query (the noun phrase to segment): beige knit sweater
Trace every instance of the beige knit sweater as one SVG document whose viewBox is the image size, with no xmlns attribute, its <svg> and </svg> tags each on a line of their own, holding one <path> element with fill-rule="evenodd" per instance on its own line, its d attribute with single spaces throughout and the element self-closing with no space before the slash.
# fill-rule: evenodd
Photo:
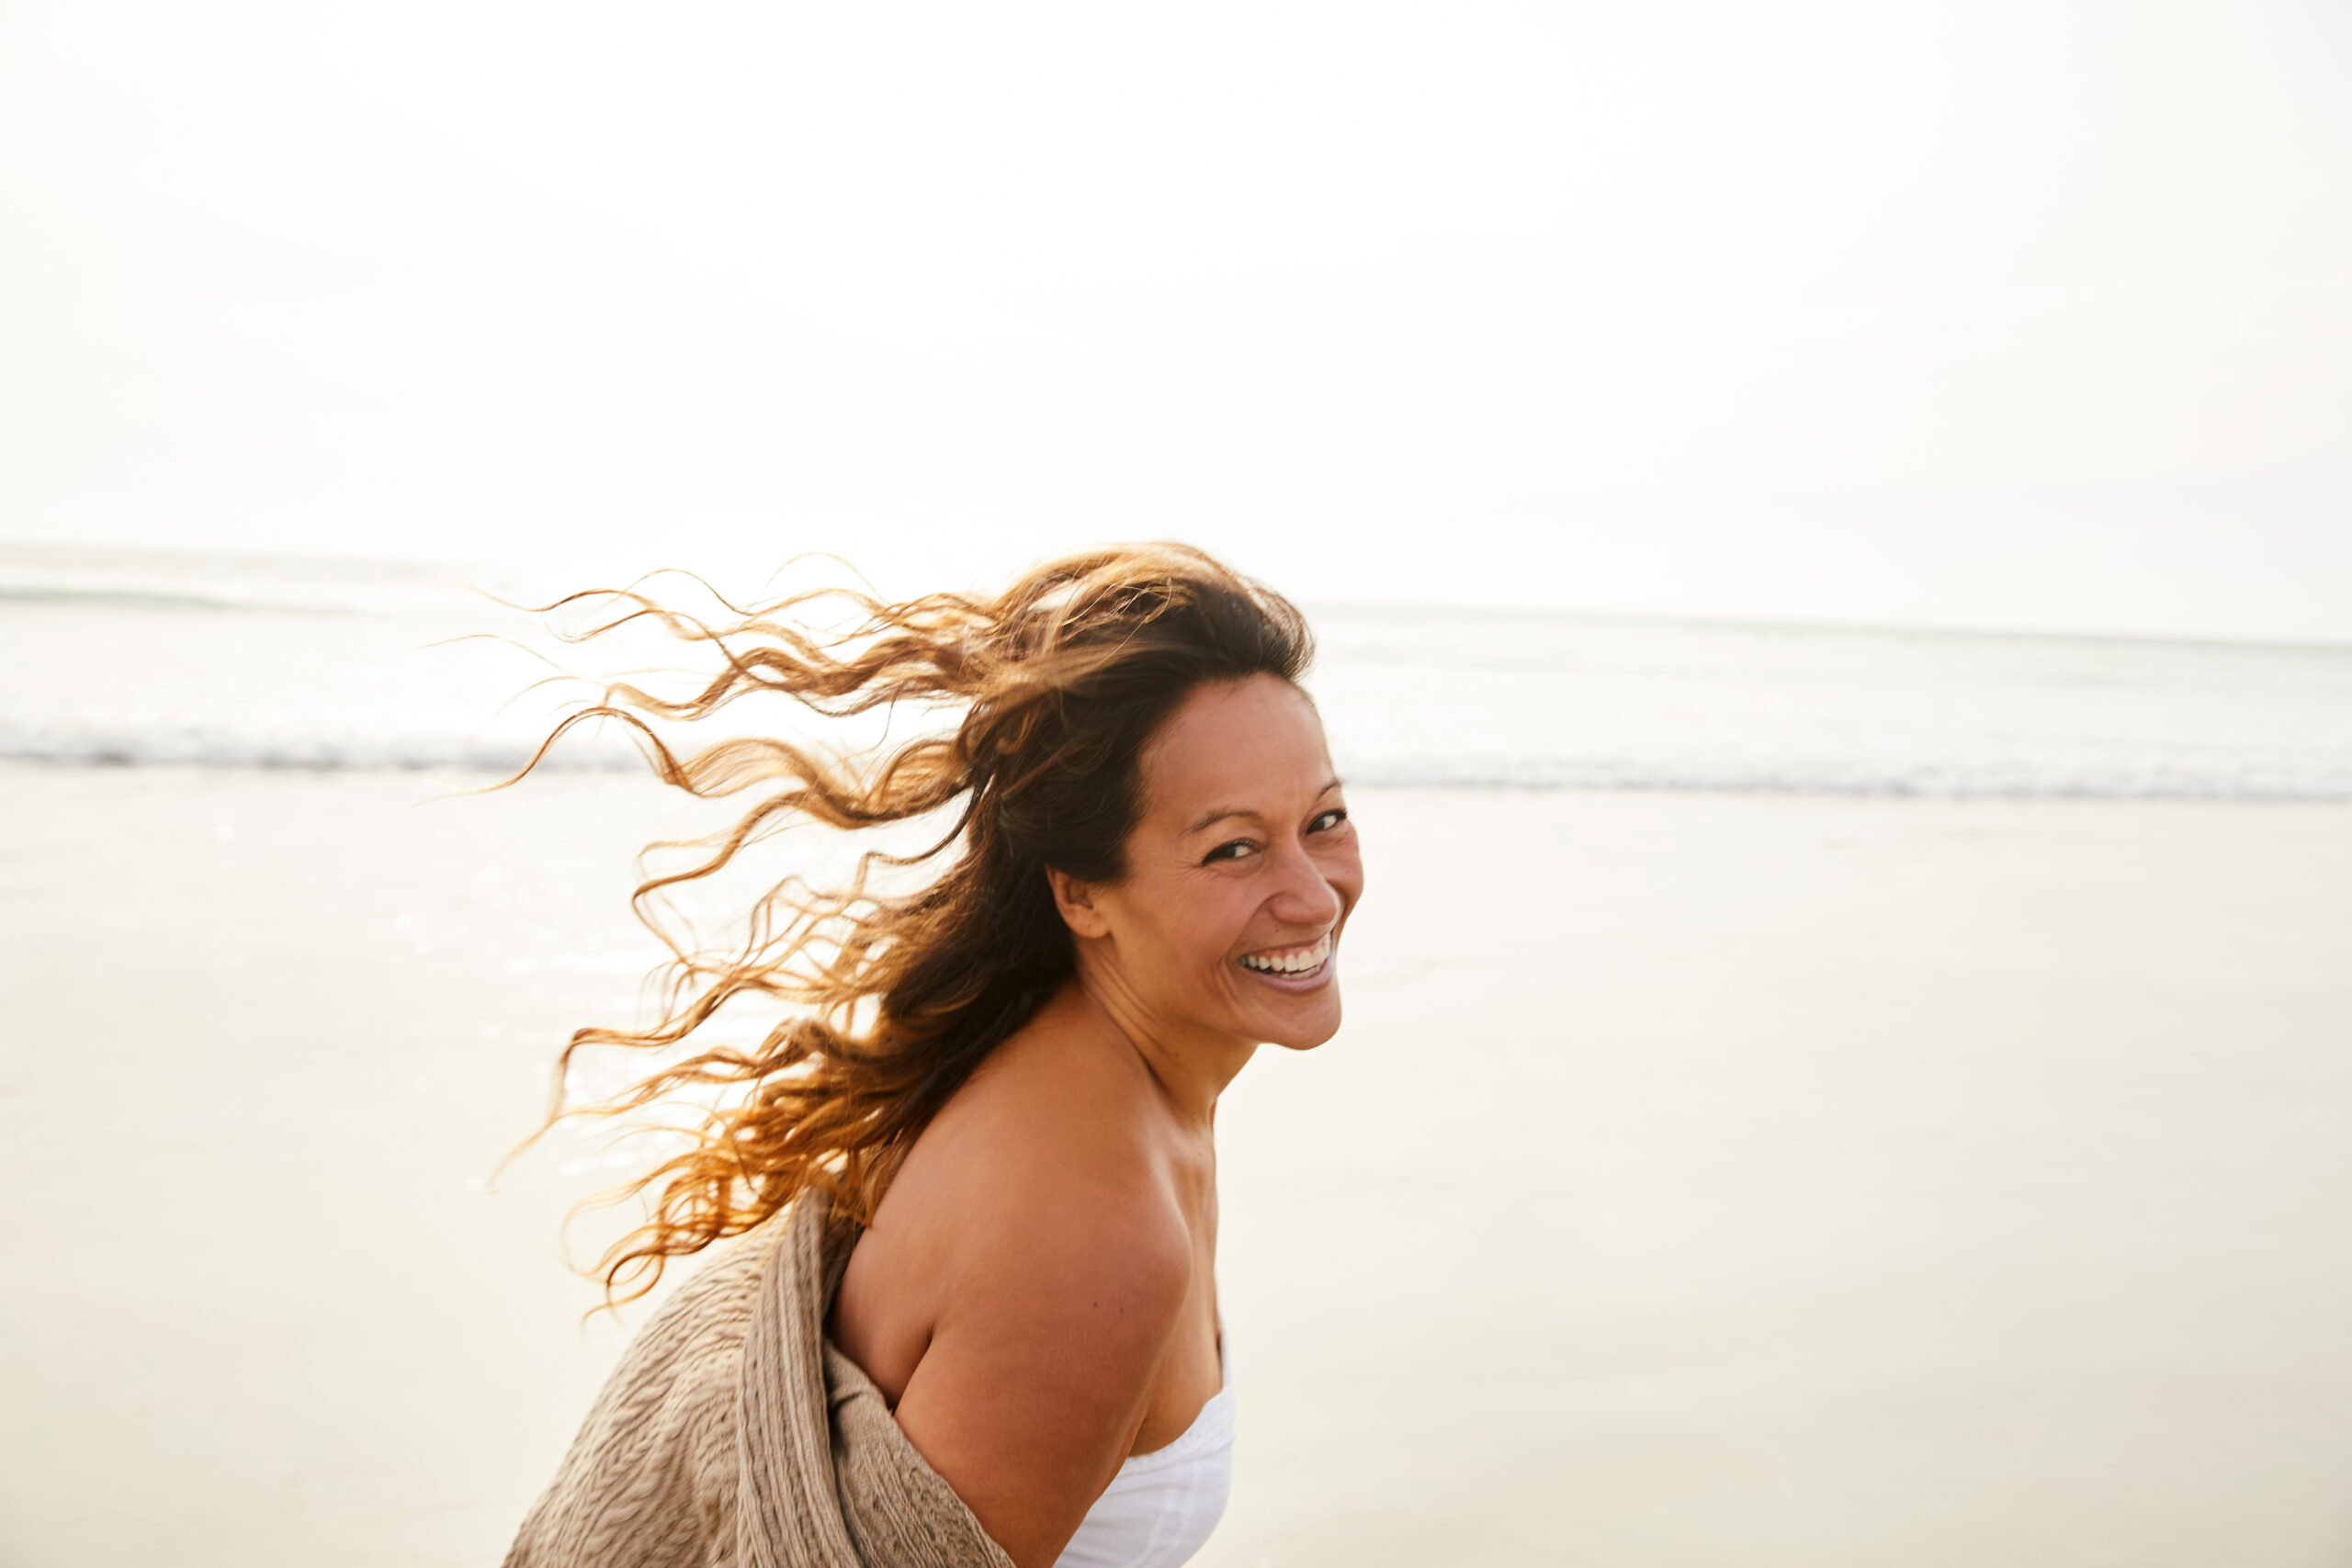
<svg viewBox="0 0 2352 1568">
<path fill-rule="evenodd" d="M 1012 1568 L 1010 1560 L 901 1432 L 871 1379 L 823 1337 L 823 1323 L 855 1233 L 831 1222 L 829 1205 L 812 1195 L 742 1240 L 680 1287 L 636 1336 L 603 1390 L 548 1489 L 525 1518 L 505 1568 Z"/>
</svg>

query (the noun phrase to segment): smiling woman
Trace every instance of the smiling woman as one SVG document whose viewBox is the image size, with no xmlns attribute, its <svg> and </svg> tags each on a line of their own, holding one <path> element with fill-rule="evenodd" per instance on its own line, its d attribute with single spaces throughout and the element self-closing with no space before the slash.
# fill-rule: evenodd
<svg viewBox="0 0 2352 1568">
<path fill-rule="evenodd" d="M 992 600 L 941 595 L 893 605 L 852 593 L 797 596 L 716 628 L 623 593 L 621 612 L 710 646 L 725 667 L 696 695 L 669 702 L 629 685 L 564 727 L 599 715 L 634 725 L 667 781 L 700 795 L 765 795 L 695 866 L 640 887 L 640 897 L 718 874 L 744 846 L 777 826 L 810 818 L 848 830 L 952 812 L 954 825 L 929 851 L 869 856 L 851 887 L 825 895 L 790 880 L 770 891 L 741 949 L 716 955 L 674 948 L 667 1017 L 643 1031 L 580 1030 L 565 1056 L 590 1043 L 647 1047 L 664 1062 L 628 1092 L 590 1111 L 617 1111 L 723 1092 L 691 1146 L 636 1183 L 654 1196 L 649 1221 L 604 1262 L 607 1291 L 641 1293 L 668 1262 L 724 1243 L 640 1332 L 526 1520 L 509 1564 L 702 1563 L 729 1562 L 1162 1568 L 1202 1545 L 1222 1511 L 1228 1480 L 1234 1393 L 1216 1290 L 1215 1110 L 1223 1090 L 1263 1043 L 1308 1049 L 1329 1039 L 1341 1020 L 1336 974 L 1341 935 L 1363 878 L 1340 781 L 1299 681 L 1312 651 L 1304 619 L 1281 598 L 1196 551 L 1171 546 L 1112 548 L 1052 562 Z M 778 739 L 725 739 L 681 761 L 647 718 L 702 719 L 740 695 L 768 689 L 840 716 L 900 703 L 962 705 L 953 736 L 929 735 L 863 761 L 824 761 Z M 730 1001 L 765 996 L 787 1015 L 757 1048 L 695 1047 L 697 1034 Z M 912 892 L 869 892 L 865 867 L 942 868 Z M 854 623 L 828 634 L 810 629 L 816 599 L 846 603 Z"/>
</svg>

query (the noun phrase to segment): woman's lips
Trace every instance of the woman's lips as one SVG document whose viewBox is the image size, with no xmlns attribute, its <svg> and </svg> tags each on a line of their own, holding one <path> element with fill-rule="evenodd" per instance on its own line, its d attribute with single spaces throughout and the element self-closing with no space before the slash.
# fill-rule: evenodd
<svg viewBox="0 0 2352 1568">
<path fill-rule="evenodd" d="M 1327 971 L 1333 948 L 1333 933 L 1328 932 L 1312 942 L 1295 946 L 1263 950 L 1240 956 L 1237 963 L 1253 974 L 1276 983 L 1309 981 L 1319 977 Z"/>
</svg>

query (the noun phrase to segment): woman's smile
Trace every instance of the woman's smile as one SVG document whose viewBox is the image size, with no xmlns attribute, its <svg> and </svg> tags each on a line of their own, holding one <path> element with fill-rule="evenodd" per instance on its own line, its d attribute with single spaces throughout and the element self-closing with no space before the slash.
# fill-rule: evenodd
<svg viewBox="0 0 2352 1568">
<path fill-rule="evenodd" d="M 1236 962 L 1256 978 L 1285 991 L 1302 992 L 1318 988 L 1330 979 L 1330 965 L 1336 933 L 1327 931 L 1323 936 L 1306 945 L 1264 950 L 1242 955 Z"/>
</svg>

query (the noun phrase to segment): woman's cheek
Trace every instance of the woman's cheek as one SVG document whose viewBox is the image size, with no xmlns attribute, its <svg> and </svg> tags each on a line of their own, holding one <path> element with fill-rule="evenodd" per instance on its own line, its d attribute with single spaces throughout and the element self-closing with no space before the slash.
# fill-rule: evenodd
<svg viewBox="0 0 2352 1568">
<path fill-rule="evenodd" d="M 1350 905 L 1361 895 L 1363 878 L 1361 858 L 1351 844 L 1328 852 L 1321 863 L 1324 877 L 1328 884 L 1339 891 Z"/>
</svg>

